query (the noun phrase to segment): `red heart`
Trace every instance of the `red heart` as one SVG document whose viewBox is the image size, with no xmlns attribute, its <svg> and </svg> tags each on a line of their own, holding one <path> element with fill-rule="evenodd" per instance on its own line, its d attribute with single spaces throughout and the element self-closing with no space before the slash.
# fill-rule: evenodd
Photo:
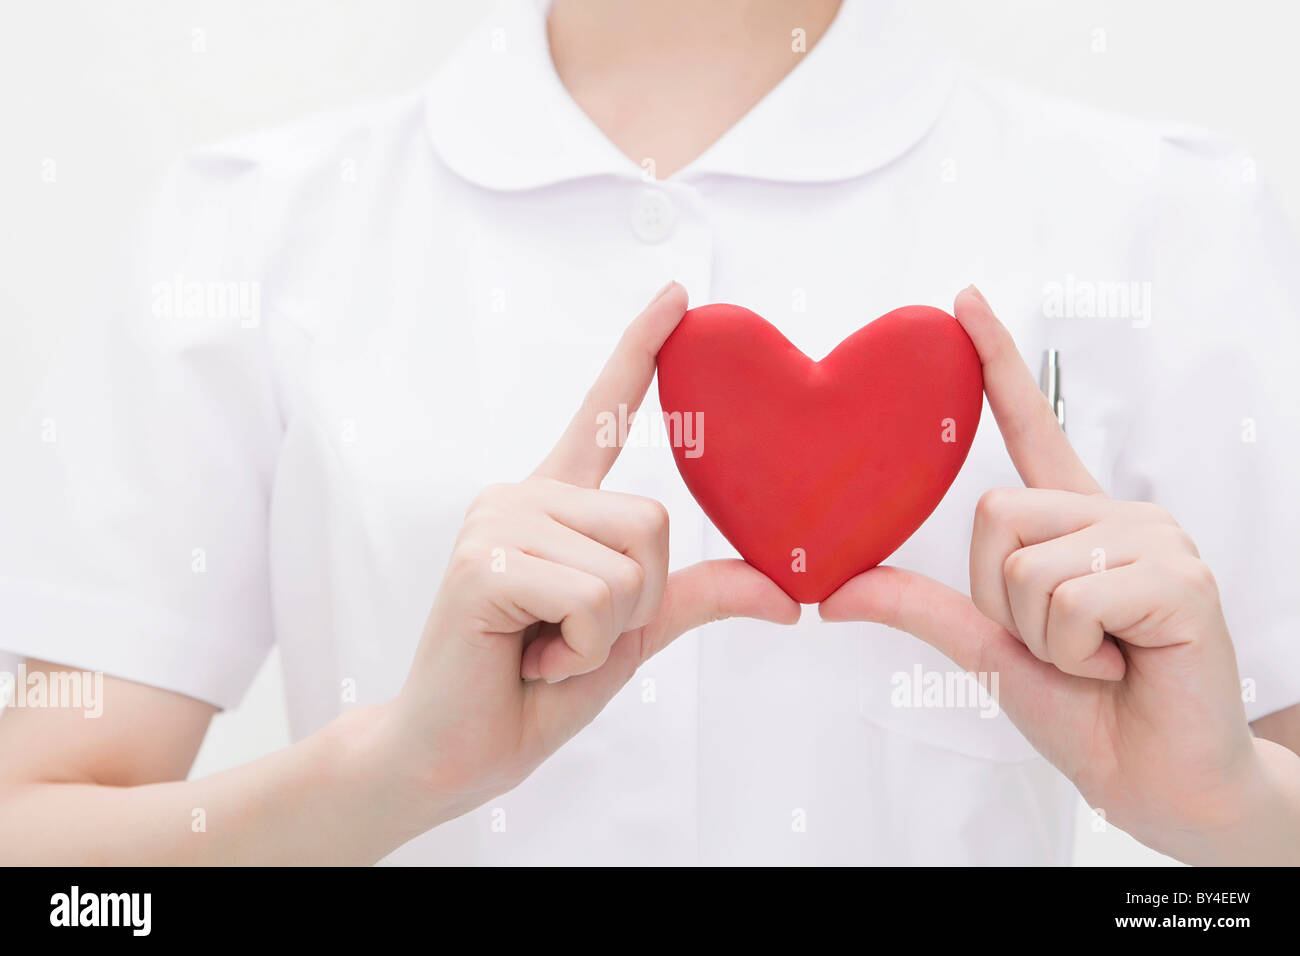
<svg viewBox="0 0 1300 956">
<path fill-rule="evenodd" d="M 973 344 L 955 319 L 939 309 L 916 305 L 889 312 L 851 335 L 818 363 L 808 358 L 763 318 L 737 305 L 715 304 L 689 310 L 658 354 L 659 395 L 679 472 L 704 511 L 743 557 L 801 603 L 820 602 L 850 578 L 881 563 L 915 531 L 938 504 L 963 465 L 978 425 L 982 404 L 982 368 Z"/>
</svg>

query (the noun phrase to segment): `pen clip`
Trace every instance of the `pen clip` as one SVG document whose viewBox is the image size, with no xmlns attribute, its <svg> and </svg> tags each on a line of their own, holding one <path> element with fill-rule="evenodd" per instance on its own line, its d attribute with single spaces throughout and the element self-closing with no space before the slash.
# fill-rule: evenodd
<svg viewBox="0 0 1300 956">
<path fill-rule="evenodd" d="M 1061 390 L 1060 353 L 1058 349 L 1050 348 L 1044 350 L 1040 375 L 1040 387 L 1047 399 L 1060 426 L 1064 432 L 1066 426 L 1065 403 Z"/>
</svg>

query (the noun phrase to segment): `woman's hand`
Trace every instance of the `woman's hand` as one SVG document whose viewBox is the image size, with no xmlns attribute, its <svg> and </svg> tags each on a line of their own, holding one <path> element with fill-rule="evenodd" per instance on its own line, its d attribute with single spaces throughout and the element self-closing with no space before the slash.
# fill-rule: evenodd
<svg viewBox="0 0 1300 956">
<path fill-rule="evenodd" d="M 656 353 L 686 311 L 686 291 L 675 283 L 666 288 L 630 326 L 558 444 L 533 475 L 519 484 L 494 486 L 481 493 L 468 512 L 421 639 L 407 683 L 397 699 L 379 710 L 388 750 L 405 769 L 417 831 L 463 812 L 512 787 L 587 724 L 645 660 L 683 633 L 709 621 L 740 615 L 786 624 L 797 622 L 801 608 L 766 577 L 741 561 L 711 561 L 668 574 L 668 515 L 657 501 L 598 489 L 620 450 L 598 444 L 598 415 L 637 409 L 654 375 Z"/>
<path fill-rule="evenodd" d="M 212 776 L 185 780 L 214 708 L 191 697 L 106 677 L 104 717 L 89 721 L 73 708 L 25 708 L 5 713 L 0 728 L 0 863 L 149 864 L 353 864 L 374 862 L 414 837 L 512 787 L 593 718 L 643 661 L 682 633 L 708 621 L 739 614 L 793 624 L 801 609 L 765 576 L 739 561 L 706 562 L 668 575 L 667 520 L 662 506 L 646 499 L 597 490 L 619 450 L 598 444 L 598 413 L 638 406 L 654 374 L 656 352 L 684 314 L 686 292 L 673 283 L 632 323 L 565 434 L 534 475 L 517 485 L 491 487 L 470 508 L 401 693 L 388 703 L 351 709 L 288 748 Z M 55 677 L 57 666 L 33 661 L 31 670 Z M 191 829 L 200 812 L 205 827 Z"/>
<path fill-rule="evenodd" d="M 1027 487 L 989 491 L 976 509 L 970 559 L 971 598 L 919 575 L 890 567 L 875 568 L 849 581 L 820 606 L 824 620 L 872 620 L 916 634 L 971 672 L 998 673 L 1002 707 L 1034 746 L 1073 781 L 1092 807 L 1103 810 L 1109 820 L 1157 849 L 1191 861 L 1284 859 L 1299 852 L 1277 829 L 1289 826 L 1293 838 L 1300 819 L 1293 754 L 1252 737 L 1245 717 L 1234 653 L 1213 577 L 1188 536 L 1167 513 L 1150 503 L 1110 501 L 1077 457 L 1008 333 L 973 287 L 957 296 L 955 312 L 980 353 L 987 396 L 1013 462 Z"/>
</svg>

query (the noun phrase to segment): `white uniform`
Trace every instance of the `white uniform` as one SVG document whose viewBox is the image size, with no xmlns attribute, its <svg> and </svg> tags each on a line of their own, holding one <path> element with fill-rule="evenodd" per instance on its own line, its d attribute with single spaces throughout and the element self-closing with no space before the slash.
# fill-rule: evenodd
<svg viewBox="0 0 1300 956">
<path fill-rule="evenodd" d="M 1160 501 L 1188 528 L 1219 579 L 1254 717 L 1300 702 L 1297 394 L 1290 368 L 1298 349 L 1296 251 L 1242 155 L 1204 132 L 1130 121 L 1010 89 L 952 67 L 896 27 L 883 5 L 847 0 L 823 41 L 750 113 L 682 173 L 654 182 L 601 135 L 563 90 L 549 60 L 542 13 L 532 0 L 506 0 L 420 92 L 381 106 L 320 117 L 202 151 L 183 162 L 162 194 L 129 289 L 32 413 L 6 457 L 0 532 L 1 649 L 103 671 L 233 708 L 273 642 L 280 646 L 294 737 L 314 732 L 352 703 L 384 700 L 399 690 L 465 508 L 481 485 L 524 477 L 555 441 L 626 324 L 670 276 L 684 282 L 694 303 L 729 301 L 757 310 L 814 358 L 875 316 L 907 303 L 949 306 L 957 289 L 978 282 L 1035 369 L 1045 346 L 1061 349 L 1070 437 L 1111 495 Z M 647 665 L 590 726 L 516 790 L 402 848 L 395 860 L 470 863 L 1059 863 L 1070 855 L 1074 790 L 1002 717 L 985 718 L 977 707 L 901 708 L 896 673 L 949 672 L 954 666 L 915 639 L 871 625 L 822 625 L 811 608 L 797 629 L 733 620 L 687 635 Z M 932 518 L 891 560 L 964 589 L 973 506 L 986 488 L 1019 483 L 988 410 L 965 468 Z M 658 497 L 671 511 L 673 566 L 732 552 L 685 491 L 666 447 L 625 450 L 605 486 Z"/>
</svg>

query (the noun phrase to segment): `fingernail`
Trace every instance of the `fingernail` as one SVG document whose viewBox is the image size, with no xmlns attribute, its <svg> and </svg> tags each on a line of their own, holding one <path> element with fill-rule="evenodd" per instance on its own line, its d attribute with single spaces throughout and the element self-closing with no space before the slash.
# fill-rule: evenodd
<svg viewBox="0 0 1300 956">
<path fill-rule="evenodd" d="M 665 284 L 654 296 L 648 304 L 652 305 L 658 301 L 672 289 L 678 282 L 674 279 Z"/>
<path fill-rule="evenodd" d="M 980 290 L 973 284 L 967 286 L 967 290 L 977 297 L 981 303 L 988 307 L 988 303 Z"/>
<path fill-rule="evenodd" d="M 565 677 L 562 677 L 554 679 L 547 679 L 546 684 L 554 684 L 559 683 L 565 680 Z"/>
</svg>

